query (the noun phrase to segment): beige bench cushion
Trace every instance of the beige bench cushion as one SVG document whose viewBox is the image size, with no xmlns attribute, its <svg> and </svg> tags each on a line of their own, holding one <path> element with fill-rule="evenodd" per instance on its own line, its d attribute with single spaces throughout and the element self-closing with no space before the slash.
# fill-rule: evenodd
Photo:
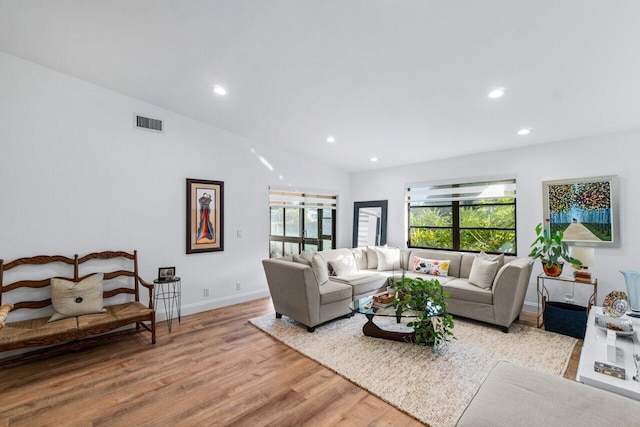
<svg viewBox="0 0 640 427">
<path fill-rule="evenodd" d="M 153 311 L 139 302 L 129 302 L 105 307 L 107 312 L 101 313 L 84 315 L 78 317 L 78 328 L 81 330 L 99 330 L 101 326 L 105 326 L 105 331 L 129 324 L 136 319 L 141 319 L 145 318 Z"/>
<path fill-rule="evenodd" d="M 493 369 L 457 422 L 457 427 L 501 427 L 526 426 L 565 427 L 601 426 L 613 425 L 620 426 L 637 426 L 640 419 L 640 403 L 634 400 L 560 377 L 505 362 L 499 362 Z"/>
</svg>

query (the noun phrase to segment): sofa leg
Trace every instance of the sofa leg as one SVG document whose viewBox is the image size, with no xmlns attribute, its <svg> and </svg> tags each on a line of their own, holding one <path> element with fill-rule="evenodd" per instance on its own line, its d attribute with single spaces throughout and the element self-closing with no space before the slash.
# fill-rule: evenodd
<svg viewBox="0 0 640 427">
<path fill-rule="evenodd" d="M 282 319 L 282 314 L 277 312 L 275 314 L 276 318 L 280 319 L 281 317 Z"/>
<path fill-rule="evenodd" d="M 508 333 L 509 331 L 509 327 L 501 326 L 500 327 L 501 331 L 504 333 Z"/>
<path fill-rule="evenodd" d="M 315 331 L 315 327 L 307 327 L 307 331 L 310 333 L 313 333 Z"/>
</svg>

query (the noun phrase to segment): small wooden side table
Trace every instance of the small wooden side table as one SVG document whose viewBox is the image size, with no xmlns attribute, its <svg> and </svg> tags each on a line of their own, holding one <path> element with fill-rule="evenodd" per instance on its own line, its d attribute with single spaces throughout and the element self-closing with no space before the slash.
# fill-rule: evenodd
<svg viewBox="0 0 640 427">
<path fill-rule="evenodd" d="M 171 333 L 174 309 L 177 313 L 178 322 L 180 323 L 181 319 L 181 278 L 176 276 L 171 279 L 165 280 L 154 279 L 154 310 L 157 310 L 158 301 L 162 299 L 166 315 L 166 319 L 169 332 Z"/>
</svg>

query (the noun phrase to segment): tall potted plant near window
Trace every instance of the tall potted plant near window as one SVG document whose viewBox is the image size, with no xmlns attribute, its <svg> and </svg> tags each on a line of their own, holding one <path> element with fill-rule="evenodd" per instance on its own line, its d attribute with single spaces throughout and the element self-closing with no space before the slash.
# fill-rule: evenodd
<svg viewBox="0 0 640 427">
<path fill-rule="evenodd" d="M 582 265 L 581 261 L 569 255 L 569 249 L 567 243 L 563 241 L 563 232 L 559 230 L 552 235 L 549 235 L 548 231 L 543 228 L 542 223 L 539 223 L 536 227 L 536 231 L 537 237 L 531 245 L 532 249 L 528 257 L 535 259 L 540 258 L 545 274 L 551 277 L 556 277 L 560 275 L 564 264 L 561 260 L 568 262 L 577 266 Z"/>
</svg>

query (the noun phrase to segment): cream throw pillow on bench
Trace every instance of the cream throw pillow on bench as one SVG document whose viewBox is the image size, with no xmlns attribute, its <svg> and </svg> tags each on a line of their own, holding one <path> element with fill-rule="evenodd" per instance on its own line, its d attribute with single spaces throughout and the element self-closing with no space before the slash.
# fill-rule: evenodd
<svg viewBox="0 0 640 427">
<path fill-rule="evenodd" d="M 74 282 L 69 280 L 54 278 L 51 279 L 52 293 L 51 301 L 55 312 L 49 320 L 51 322 L 62 319 L 87 314 L 106 312 L 103 305 L 103 273 L 98 273 L 84 279 L 79 282 Z"/>
</svg>

